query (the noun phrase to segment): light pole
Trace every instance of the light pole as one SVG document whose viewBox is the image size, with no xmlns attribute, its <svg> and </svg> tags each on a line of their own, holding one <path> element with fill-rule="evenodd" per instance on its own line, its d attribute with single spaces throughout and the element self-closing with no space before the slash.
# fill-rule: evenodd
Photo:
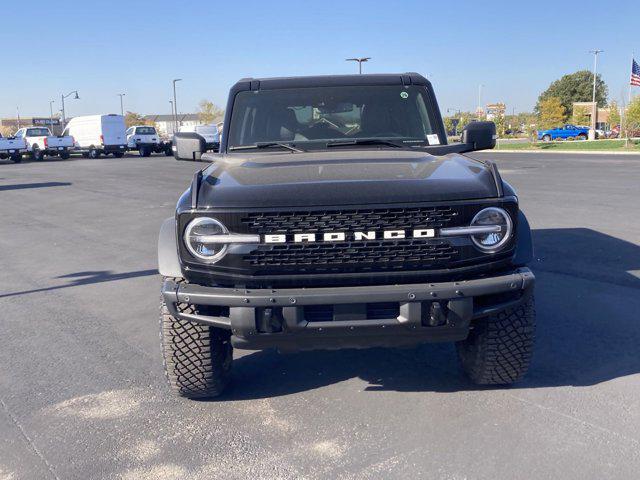
<svg viewBox="0 0 640 480">
<path fill-rule="evenodd" d="M 357 58 L 349 58 L 344 60 L 347 61 L 351 61 L 358 62 L 359 74 L 362 74 L 362 63 L 366 62 L 372 58 L 370 57 L 361 57 Z"/>
<path fill-rule="evenodd" d="M 54 102 L 55 104 L 55 100 L 52 100 L 49 102 L 50 106 L 50 126 L 52 133 L 53 131 L 53 111 L 52 106 Z"/>
<path fill-rule="evenodd" d="M 173 100 L 169 100 L 169 102 L 171 106 L 171 116 L 174 120 L 173 126 L 172 129 L 172 134 L 175 134 L 175 116 Z"/>
<path fill-rule="evenodd" d="M 61 96 L 62 112 L 62 128 L 64 129 L 66 122 L 65 105 L 64 100 L 74 94 L 76 95 L 72 98 L 76 100 L 80 98 L 76 89 L 66 95 L 62 94 Z"/>
<path fill-rule="evenodd" d="M 483 84 L 479 84 L 478 87 L 478 108 L 477 110 L 479 115 L 483 110 L 482 107 L 481 97 L 482 95 L 482 87 L 484 86 Z"/>
<path fill-rule="evenodd" d="M 176 94 L 176 83 L 180 81 L 182 81 L 182 79 L 174 79 L 173 82 L 173 95 L 174 121 L 174 134 L 177 130 L 178 124 L 177 111 L 178 113 Z"/>
<path fill-rule="evenodd" d="M 118 93 L 120 94 L 116 94 L 120 97 L 121 115 L 124 116 L 123 101 L 123 97 L 127 94 L 123 93 Z"/>
<path fill-rule="evenodd" d="M 589 139 L 591 140 L 595 139 L 595 132 L 597 121 L 596 89 L 597 69 L 597 63 L 598 55 L 605 51 L 596 49 L 589 52 L 594 54 L 594 63 L 593 80 L 592 105 L 591 128 L 589 132 Z"/>
</svg>

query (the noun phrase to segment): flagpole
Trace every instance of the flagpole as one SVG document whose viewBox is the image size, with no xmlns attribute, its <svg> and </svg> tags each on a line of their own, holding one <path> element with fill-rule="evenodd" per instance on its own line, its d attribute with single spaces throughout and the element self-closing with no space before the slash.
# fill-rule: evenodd
<svg viewBox="0 0 640 480">
<path fill-rule="evenodd" d="M 629 147 L 629 141 L 628 120 L 627 115 L 628 111 L 631 101 L 631 87 L 632 89 L 631 79 L 629 80 L 628 95 L 628 101 L 627 106 L 624 112 L 625 139 L 625 147 Z M 634 55 L 633 50 L 631 55 L 632 61 L 631 65 L 632 69 L 632 73 L 633 75 Z M 622 124 L 621 126 L 621 134 L 622 132 Z"/>
</svg>

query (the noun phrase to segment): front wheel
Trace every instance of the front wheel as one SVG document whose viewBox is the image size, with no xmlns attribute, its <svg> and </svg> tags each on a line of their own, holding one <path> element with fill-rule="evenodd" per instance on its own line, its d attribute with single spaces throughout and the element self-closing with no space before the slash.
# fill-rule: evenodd
<svg viewBox="0 0 640 480">
<path fill-rule="evenodd" d="M 489 385 L 510 384 L 520 379 L 527 372 L 531 359 L 534 341 L 536 317 L 533 296 L 524 303 L 518 306 L 478 320 L 472 324 L 472 328 L 467 339 L 456 343 L 458 357 L 464 371 L 473 382 L 480 385 Z"/>
<path fill-rule="evenodd" d="M 96 149 L 90 149 L 88 155 L 90 159 L 98 159 L 100 156 L 100 151 Z"/>
<path fill-rule="evenodd" d="M 147 147 L 140 147 L 138 151 L 139 151 L 139 156 L 142 157 L 149 157 L 151 154 L 151 152 L 149 148 Z"/>
<path fill-rule="evenodd" d="M 219 396 L 224 390 L 228 384 L 230 379 L 233 354 L 233 349 L 230 342 L 230 332 L 209 326 L 178 319 L 172 316 L 162 300 L 160 318 L 162 351 L 165 371 L 170 387 L 181 396 L 189 398 L 209 398 Z M 190 313 L 195 313 L 195 306 L 182 304 L 177 306 Z"/>
</svg>

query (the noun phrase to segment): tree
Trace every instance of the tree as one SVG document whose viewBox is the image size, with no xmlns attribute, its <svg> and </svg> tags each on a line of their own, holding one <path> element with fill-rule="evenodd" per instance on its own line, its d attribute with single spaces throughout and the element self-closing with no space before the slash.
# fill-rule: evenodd
<svg viewBox="0 0 640 480">
<path fill-rule="evenodd" d="M 584 106 L 577 106 L 573 112 L 572 122 L 577 125 L 590 125 L 590 112 L 588 108 Z"/>
<path fill-rule="evenodd" d="M 459 116 L 459 120 L 457 128 L 458 134 L 461 134 L 463 129 L 467 125 L 471 122 L 472 114 L 468 112 L 461 112 Z"/>
<path fill-rule="evenodd" d="M 497 133 L 499 137 L 504 137 L 505 131 L 505 117 L 503 113 L 499 112 L 494 115 L 493 120 L 496 126 L 496 133 Z"/>
<path fill-rule="evenodd" d="M 142 115 L 139 114 L 134 112 L 128 111 L 127 111 L 125 115 L 125 124 L 127 128 L 136 125 L 144 125 L 147 123 Z"/>
<path fill-rule="evenodd" d="M 619 106 L 616 101 L 612 101 L 609 105 L 609 121 L 610 129 L 617 125 L 621 125 L 621 119 Z"/>
<path fill-rule="evenodd" d="M 592 100 L 593 78 L 593 73 L 587 70 L 582 70 L 571 74 L 565 75 L 559 79 L 551 83 L 549 87 L 540 95 L 535 109 L 537 113 L 540 113 L 541 102 L 550 98 L 555 97 L 559 99 L 565 109 L 566 114 L 573 115 L 573 102 L 589 102 Z M 599 74 L 596 77 L 596 101 L 599 107 L 604 107 L 607 102 L 608 88 Z"/>
<path fill-rule="evenodd" d="M 453 134 L 454 130 L 454 117 L 444 117 L 443 120 L 445 128 L 446 134 L 448 135 Z"/>
<path fill-rule="evenodd" d="M 627 112 L 627 129 L 631 134 L 635 131 L 640 130 L 640 96 L 635 96 L 631 101 L 628 107 Z"/>
<path fill-rule="evenodd" d="M 215 122 L 221 119 L 224 114 L 224 110 L 219 107 L 213 103 L 204 99 L 199 102 L 199 109 L 198 114 L 200 122 L 206 124 L 210 124 Z"/>
<path fill-rule="evenodd" d="M 4 125 L 0 126 L 0 135 L 4 137 L 10 137 L 14 135 L 16 131 L 17 130 L 13 127 L 7 125 Z"/>
<path fill-rule="evenodd" d="M 566 117 L 566 110 L 560 99 L 555 97 L 550 97 L 550 98 L 543 100 L 539 103 L 539 120 L 538 124 L 539 128 L 544 129 L 554 128 L 564 124 Z"/>
</svg>

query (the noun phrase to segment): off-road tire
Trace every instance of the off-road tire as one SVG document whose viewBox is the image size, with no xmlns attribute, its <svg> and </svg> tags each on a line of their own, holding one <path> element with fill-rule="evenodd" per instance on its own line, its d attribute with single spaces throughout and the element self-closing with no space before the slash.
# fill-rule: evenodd
<svg viewBox="0 0 640 480">
<path fill-rule="evenodd" d="M 463 369 L 469 378 L 475 383 L 481 385 L 489 385 L 510 384 L 522 378 L 527 371 L 531 360 L 535 333 L 535 305 L 533 295 L 524 303 L 514 308 L 478 320 L 472 324 L 472 328 L 467 339 L 456 343 L 457 354 Z"/>
<path fill-rule="evenodd" d="M 230 332 L 217 328 L 178 319 L 172 316 L 162 299 L 160 315 L 160 333 L 164 367 L 170 387 L 181 396 L 189 398 L 211 398 L 220 395 L 229 383 L 231 370 L 233 351 L 230 341 Z M 179 304 L 178 308 L 182 311 L 193 314 L 196 310 L 193 305 Z"/>
</svg>

